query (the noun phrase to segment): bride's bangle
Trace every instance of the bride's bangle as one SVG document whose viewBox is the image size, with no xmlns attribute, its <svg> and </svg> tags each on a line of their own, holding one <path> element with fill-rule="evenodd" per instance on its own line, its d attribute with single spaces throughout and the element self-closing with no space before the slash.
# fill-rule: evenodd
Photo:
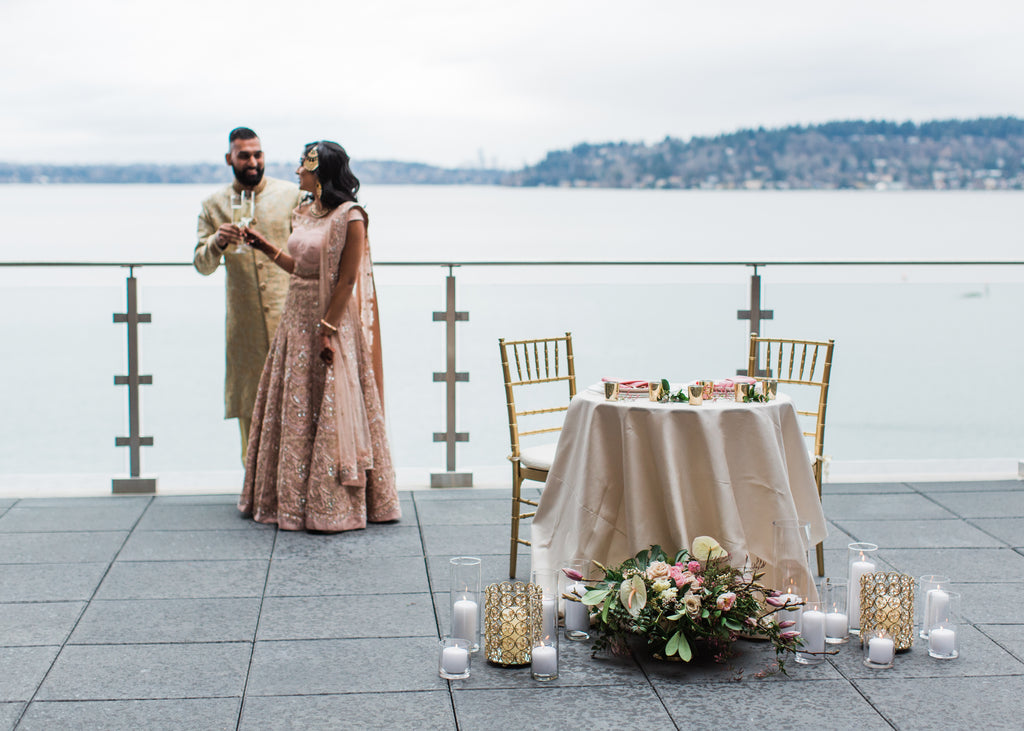
<svg viewBox="0 0 1024 731">
<path fill-rule="evenodd" d="M 338 332 L 338 328 L 325 321 L 324 319 L 321 319 L 319 323 L 322 328 L 329 330 L 332 334 L 336 334 Z"/>
<path fill-rule="evenodd" d="M 276 254 L 273 256 L 272 261 L 276 262 L 283 252 L 283 249 L 278 249 Z"/>
</svg>

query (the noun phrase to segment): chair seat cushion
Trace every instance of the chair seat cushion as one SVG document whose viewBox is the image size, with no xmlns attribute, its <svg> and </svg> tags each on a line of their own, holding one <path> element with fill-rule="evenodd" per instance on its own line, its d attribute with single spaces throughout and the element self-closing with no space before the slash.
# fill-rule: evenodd
<svg viewBox="0 0 1024 731">
<path fill-rule="evenodd" d="M 556 449 L 557 443 L 551 443 L 520 449 L 520 464 L 529 468 L 549 471 L 552 465 Z"/>
</svg>

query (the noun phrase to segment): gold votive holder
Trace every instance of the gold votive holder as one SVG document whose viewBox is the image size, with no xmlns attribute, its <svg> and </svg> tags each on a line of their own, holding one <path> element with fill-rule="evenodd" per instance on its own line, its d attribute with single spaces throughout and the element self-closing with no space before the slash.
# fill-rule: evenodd
<svg viewBox="0 0 1024 731">
<path fill-rule="evenodd" d="M 703 400 L 711 400 L 714 395 L 714 380 L 704 380 L 699 382 L 703 386 L 702 395 Z"/>
<path fill-rule="evenodd" d="M 777 380 L 770 379 L 762 380 L 762 393 L 768 401 L 775 400 L 777 396 L 778 383 Z"/>
<path fill-rule="evenodd" d="M 649 398 L 650 401 L 655 402 L 660 401 L 663 392 L 661 383 L 651 381 L 648 386 Z"/>
<path fill-rule="evenodd" d="M 689 385 L 687 388 L 689 399 L 689 404 L 697 406 L 701 405 L 703 401 L 703 385 L 700 381 L 695 384 Z"/>
<path fill-rule="evenodd" d="M 612 401 L 619 399 L 620 388 L 620 384 L 616 382 L 605 382 L 604 387 L 605 399 Z"/>
<path fill-rule="evenodd" d="M 541 587 L 535 584 L 516 581 L 491 584 L 485 588 L 484 643 L 485 656 L 489 662 L 502 666 L 524 666 L 531 664 L 531 650 L 541 639 L 542 600 L 543 596 Z"/>
<path fill-rule="evenodd" d="M 746 383 L 736 383 L 734 387 L 734 398 L 735 402 L 740 403 L 746 402 L 750 396 L 754 393 L 754 384 Z"/>
<path fill-rule="evenodd" d="M 860 578 L 861 602 L 860 627 L 862 635 L 869 631 L 881 631 L 894 642 L 896 652 L 911 649 L 913 642 L 915 581 L 914 577 L 896 572 L 875 572 L 863 574 Z"/>
</svg>

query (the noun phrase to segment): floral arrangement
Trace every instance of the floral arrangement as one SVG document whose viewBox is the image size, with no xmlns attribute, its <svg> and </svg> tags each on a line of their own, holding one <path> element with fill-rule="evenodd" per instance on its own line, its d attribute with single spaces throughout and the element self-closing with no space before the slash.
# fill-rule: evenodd
<svg viewBox="0 0 1024 731">
<path fill-rule="evenodd" d="M 764 637 L 775 647 L 778 669 L 785 673 L 785 657 L 800 646 L 799 633 L 790 629 L 796 623 L 789 620 L 777 621 L 776 613 L 787 606 L 780 594 L 758 583 L 763 574 L 763 563 L 740 570 L 728 564 L 728 553 L 711 537 L 701 536 L 694 539 L 690 550 L 681 549 L 670 562 L 662 547 L 655 545 L 611 569 L 594 562 L 604 573 L 604 578 L 588 589 L 582 598 L 566 595 L 565 599 L 582 601 L 596 616 L 596 636 L 593 653 L 606 649 L 619 653 L 626 652 L 626 638 L 631 635 L 643 637 L 654 655 L 689 662 L 694 655 L 695 645 L 704 645 L 713 650 L 715 661 L 724 662 L 732 653 L 732 642 L 742 635 Z M 575 580 L 583 578 L 567 568 L 565 573 Z"/>
</svg>

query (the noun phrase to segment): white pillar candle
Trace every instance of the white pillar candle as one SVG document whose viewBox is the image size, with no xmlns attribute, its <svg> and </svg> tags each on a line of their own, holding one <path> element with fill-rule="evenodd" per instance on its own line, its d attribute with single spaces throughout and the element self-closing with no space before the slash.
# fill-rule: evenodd
<svg viewBox="0 0 1024 731">
<path fill-rule="evenodd" d="M 454 646 L 452 647 L 445 647 L 442 651 L 441 667 L 444 672 L 451 675 L 459 675 L 465 673 L 467 669 L 469 660 L 469 654 L 467 650 L 461 647 Z"/>
<path fill-rule="evenodd" d="M 553 637 L 557 631 L 557 600 L 554 598 L 544 598 L 542 601 L 542 628 L 541 635 L 548 638 Z"/>
<path fill-rule="evenodd" d="M 572 632 L 588 632 L 590 625 L 589 608 L 579 601 L 565 600 L 565 629 L 567 633 Z M 576 582 L 568 587 L 568 594 L 574 596 L 581 597 L 587 592 L 586 588 L 582 583 Z"/>
<path fill-rule="evenodd" d="M 472 645 L 477 642 L 478 618 L 478 605 L 475 601 L 468 599 L 460 599 L 453 604 L 452 627 L 452 637 L 469 640 Z"/>
<path fill-rule="evenodd" d="M 931 628 L 945 619 L 949 609 L 949 594 L 945 591 L 941 589 L 932 589 L 927 592 L 925 602 L 925 616 L 924 631 L 929 632 Z"/>
<path fill-rule="evenodd" d="M 531 667 L 533 674 L 549 676 L 557 675 L 557 649 L 553 646 L 546 645 L 533 647 Z"/>
<path fill-rule="evenodd" d="M 861 589 L 860 580 L 863 575 L 875 572 L 876 563 L 866 560 L 853 561 L 850 567 L 848 603 L 849 617 L 849 625 L 851 629 L 859 630 L 860 626 L 861 602 L 860 604 Z"/>
<path fill-rule="evenodd" d="M 825 615 L 826 631 L 827 638 L 845 638 L 848 633 L 848 617 L 845 613 L 837 612 L 830 612 Z"/>
<path fill-rule="evenodd" d="M 802 613 L 800 629 L 804 644 L 799 650 L 803 652 L 814 653 L 824 653 L 825 647 L 826 625 L 826 614 L 817 610 L 807 610 Z"/>
<path fill-rule="evenodd" d="M 956 649 L 956 634 L 955 630 L 941 627 L 934 627 L 929 634 L 929 652 L 937 655 L 948 656 L 952 656 Z"/>
<path fill-rule="evenodd" d="M 889 664 L 893 661 L 895 648 L 893 639 L 881 637 L 874 637 L 869 640 L 868 654 L 870 662 L 879 665 L 885 665 Z"/>
</svg>

